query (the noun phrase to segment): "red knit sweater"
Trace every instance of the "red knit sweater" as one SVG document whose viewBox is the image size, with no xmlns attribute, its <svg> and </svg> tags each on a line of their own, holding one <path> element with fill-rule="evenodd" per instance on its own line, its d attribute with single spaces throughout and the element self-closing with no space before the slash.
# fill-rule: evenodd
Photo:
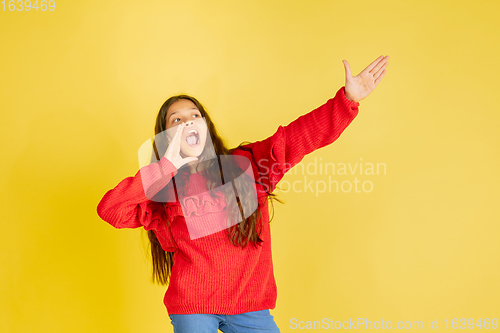
<svg viewBox="0 0 500 333">
<path fill-rule="evenodd" d="M 191 239 L 179 201 L 163 203 L 151 201 L 146 197 L 143 182 L 154 183 L 154 179 L 166 179 L 165 183 L 178 172 L 176 168 L 163 156 L 159 162 L 144 167 L 133 177 L 128 177 L 106 193 L 98 205 L 97 212 L 102 219 L 116 228 L 135 228 L 142 227 L 146 230 L 153 230 L 165 251 L 174 252 L 172 272 L 164 300 L 168 314 L 187 314 L 202 313 L 230 315 L 275 308 L 277 297 L 277 289 L 273 269 L 267 193 L 271 193 L 287 171 L 302 160 L 304 156 L 335 141 L 358 114 L 359 103 L 348 100 L 345 96 L 345 86 L 337 91 L 336 95 L 320 107 L 300 117 L 286 126 L 279 126 L 275 134 L 264 140 L 245 145 L 240 149 L 234 151 L 232 155 L 241 155 L 250 159 L 257 184 L 257 191 L 264 221 L 260 237 L 264 242 L 259 246 L 249 245 L 243 248 L 233 245 L 228 238 L 226 229 L 202 237 Z M 183 201 L 183 208 L 189 207 L 188 214 L 222 220 L 226 211 L 225 201 L 203 194 L 195 200 Z M 205 179 L 199 174 L 193 173 L 189 179 L 188 195 L 208 190 Z M 166 225 L 167 216 L 171 222 L 169 232 Z"/>
</svg>

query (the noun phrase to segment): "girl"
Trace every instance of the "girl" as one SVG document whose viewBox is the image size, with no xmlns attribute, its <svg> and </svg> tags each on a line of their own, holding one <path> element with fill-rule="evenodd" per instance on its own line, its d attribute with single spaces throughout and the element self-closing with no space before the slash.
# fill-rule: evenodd
<svg viewBox="0 0 500 333">
<path fill-rule="evenodd" d="M 279 126 L 275 134 L 262 141 L 240 145 L 233 149 L 228 149 L 220 137 L 210 117 L 200 102 L 193 97 L 186 95 L 173 96 L 162 105 L 156 119 L 152 163 L 141 168 L 134 177 L 127 177 L 104 195 L 97 208 L 98 215 L 116 228 L 145 228 L 150 239 L 153 268 L 153 281 L 168 286 L 164 299 L 164 303 L 176 333 L 205 332 L 280 332 L 269 309 L 275 309 L 277 294 L 272 261 L 268 203 L 276 199 L 273 192 L 277 184 L 287 171 L 302 160 L 305 155 L 334 142 L 358 114 L 359 101 L 367 97 L 380 82 L 385 75 L 389 57 L 380 56 L 358 75 L 353 78 L 348 61 L 343 61 L 346 74 L 346 84 L 337 91 L 335 97 L 316 109 L 300 117 L 286 126 Z"/>
</svg>

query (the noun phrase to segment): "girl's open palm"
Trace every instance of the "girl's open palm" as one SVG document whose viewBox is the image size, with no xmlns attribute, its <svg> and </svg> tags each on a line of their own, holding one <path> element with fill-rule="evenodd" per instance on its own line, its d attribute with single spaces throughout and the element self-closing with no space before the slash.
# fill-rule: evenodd
<svg viewBox="0 0 500 333">
<path fill-rule="evenodd" d="M 169 145 L 166 152 L 164 156 L 178 169 L 185 164 L 198 160 L 198 157 L 189 157 L 183 158 L 180 154 L 180 146 L 182 134 L 184 123 L 177 125 L 176 132 L 173 139 L 169 140 Z"/>
<path fill-rule="evenodd" d="M 351 71 L 349 63 L 345 60 L 343 60 L 346 73 L 346 77 L 345 90 L 347 98 L 353 101 L 358 102 L 367 97 L 375 88 L 380 82 L 385 75 L 388 62 L 389 56 L 384 57 L 380 56 L 359 74 L 353 77 Z"/>
</svg>

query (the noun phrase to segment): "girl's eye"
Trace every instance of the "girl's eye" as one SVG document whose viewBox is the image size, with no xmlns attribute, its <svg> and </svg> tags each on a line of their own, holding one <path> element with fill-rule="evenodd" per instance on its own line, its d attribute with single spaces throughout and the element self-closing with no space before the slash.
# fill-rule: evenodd
<svg viewBox="0 0 500 333">
<path fill-rule="evenodd" d="M 176 123 L 182 120 L 180 118 L 176 118 L 171 121 L 174 123 Z M 192 117 L 195 117 L 198 118 L 202 116 L 199 114 L 193 114 Z"/>
</svg>

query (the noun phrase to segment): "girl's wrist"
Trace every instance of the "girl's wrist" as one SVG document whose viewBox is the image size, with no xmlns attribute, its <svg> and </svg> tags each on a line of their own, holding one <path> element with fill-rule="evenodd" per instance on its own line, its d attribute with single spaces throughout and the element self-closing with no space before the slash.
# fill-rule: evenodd
<svg viewBox="0 0 500 333">
<path fill-rule="evenodd" d="M 347 92 L 346 90 L 345 95 L 345 97 L 349 100 L 353 102 L 357 102 L 354 100 L 355 99 L 351 97 Z"/>
</svg>

